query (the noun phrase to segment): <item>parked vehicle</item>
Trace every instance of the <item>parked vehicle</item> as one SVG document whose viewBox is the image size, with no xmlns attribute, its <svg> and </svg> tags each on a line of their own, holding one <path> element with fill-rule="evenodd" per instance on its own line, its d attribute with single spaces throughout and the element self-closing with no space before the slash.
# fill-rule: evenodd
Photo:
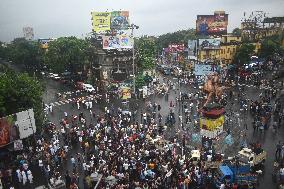
<svg viewBox="0 0 284 189">
<path fill-rule="evenodd" d="M 88 84 L 83 84 L 83 90 L 87 91 L 85 92 L 94 93 L 95 91 L 95 89 L 92 85 Z"/>
<path fill-rule="evenodd" d="M 242 163 L 248 164 L 252 167 L 254 167 L 256 166 L 264 163 L 266 159 L 267 154 L 266 152 L 262 150 L 258 153 L 252 152 L 254 151 L 248 148 L 244 148 L 240 151 L 239 151 L 237 156 Z"/>
</svg>

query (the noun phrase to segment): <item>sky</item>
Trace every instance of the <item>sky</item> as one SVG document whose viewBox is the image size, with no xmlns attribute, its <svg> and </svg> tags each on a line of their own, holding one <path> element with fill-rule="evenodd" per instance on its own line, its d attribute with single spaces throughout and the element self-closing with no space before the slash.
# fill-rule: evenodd
<svg viewBox="0 0 284 189">
<path fill-rule="evenodd" d="M 228 32 L 232 31 L 233 28 L 240 27 L 241 18 L 243 17 L 244 12 L 249 13 L 260 10 L 267 12 L 269 17 L 274 16 L 284 16 L 284 0 L 0 0 L 0 41 L 8 42 L 17 37 L 23 37 L 23 27 L 28 26 L 34 28 L 35 38 L 56 38 L 66 36 L 73 36 L 82 37 L 87 35 L 92 30 L 91 11 L 102 11 L 125 10 L 130 11 L 130 21 L 140 27 L 135 33 L 136 36 L 147 35 L 159 35 L 184 29 L 195 28 L 195 24 L 196 16 L 204 14 L 207 15 L 213 14 L 215 10 L 222 10 L 229 14 L 229 19 Z"/>
</svg>

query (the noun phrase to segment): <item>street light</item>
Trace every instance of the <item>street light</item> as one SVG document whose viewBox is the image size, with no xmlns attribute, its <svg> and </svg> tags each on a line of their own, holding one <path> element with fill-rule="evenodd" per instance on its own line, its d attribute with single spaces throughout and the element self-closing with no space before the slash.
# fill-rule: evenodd
<svg viewBox="0 0 284 189">
<path fill-rule="evenodd" d="M 133 71 L 133 87 L 135 98 L 136 98 L 135 83 L 135 64 L 134 60 L 135 56 L 134 51 L 134 29 L 139 29 L 139 26 L 135 25 L 136 24 L 131 24 L 129 27 L 130 30 L 131 28 L 131 35 L 133 39 L 133 44 L 132 53 L 133 63 L 132 61 Z"/>
</svg>

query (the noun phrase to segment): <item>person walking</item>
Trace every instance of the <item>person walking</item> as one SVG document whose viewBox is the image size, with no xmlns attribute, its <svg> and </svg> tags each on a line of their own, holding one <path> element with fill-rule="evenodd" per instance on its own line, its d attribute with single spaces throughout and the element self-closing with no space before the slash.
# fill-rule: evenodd
<svg viewBox="0 0 284 189">
<path fill-rule="evenodd" d="M 65 178 L 65 184 L 67 189 L 69 189 L 71 184 L 71 178 L 68 172 L 69 171 L 66 171 Z"/>
<path fill-rule="evenodd" d="M 280 140 L 276 146 L 276 149 L 275 156 L 277 160 L 279 158 L 281 154 L 281 150 L 282 146 L 281 147 L 281 142 Z"/>
</svg>

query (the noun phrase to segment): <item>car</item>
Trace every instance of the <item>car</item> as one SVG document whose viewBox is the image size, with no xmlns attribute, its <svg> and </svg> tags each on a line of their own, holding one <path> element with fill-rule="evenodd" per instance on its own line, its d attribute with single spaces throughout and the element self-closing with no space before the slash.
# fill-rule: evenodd
<svg viewBox="0 0 284 189">
<path fill-rule="evenodd" d="M 83 84 L 83 88 L 86 92 L 93 93 L 95 92 L 95 89 L 92 85 L 88 84 Z"/>
</svg>

